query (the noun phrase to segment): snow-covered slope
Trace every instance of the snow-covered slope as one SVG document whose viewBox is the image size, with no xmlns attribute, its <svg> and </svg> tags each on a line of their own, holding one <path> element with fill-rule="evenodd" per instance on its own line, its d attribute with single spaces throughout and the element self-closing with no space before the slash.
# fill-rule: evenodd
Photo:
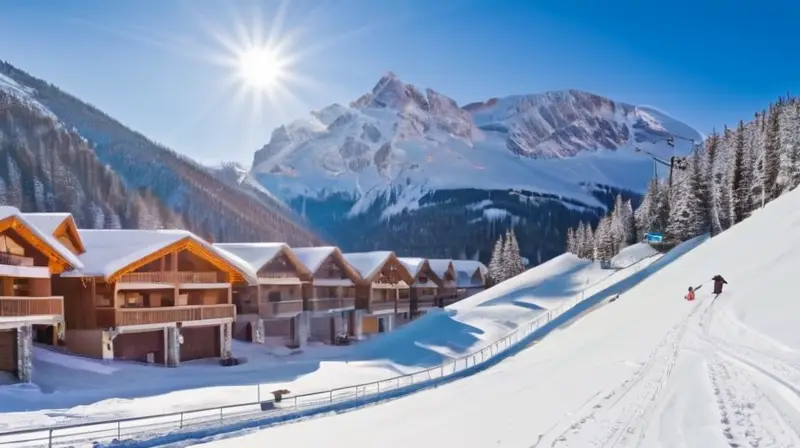
<svg viewBox="0 0 800 448">
<path fill-rule="evenodd" d="M 649 157 L 631 153 L 634 144 L 663 156 L 686 152 L 691 144 L 678 139 L 676 151 L 665 143 L 665 138 L 671 134 L 700 141 L 701 137 L 694 129 L 651 108 L 633 106 L 588 93 L 574 90 L 531 95 L 514 95 L 459 107 L 455 101 L 435 91 L 403 83 L 396 75 L 389 73 L 380 79 L 372 91 L 345 107 L 338 104 L 311 113 L 309 117 L 276 129 L 269 143 L 256 152 L 252 170 L 267 187 L 287 198 L 302 195 L 319 197 L 336 192 L 351 194 L 367 202 L 355 208 L 360 211 L 382 194 L 395 189 L 401 207 L 388 207 L 386 213 L 398 213 L 405 207 L 416 207 L 418 199 L 431 190 L 474 188 L 481 189 L 517 189 L 572 198 L 592 206 L 601 205 L 582 186 L 586 184 L 601 184 L 642 192 L 652 172 Z"/>
<path fill-rule="evenodd" d="M 490 370 L 467 379 L 363 410 L 270 429 L 239 438 L 211 443 L 212 448 L 254 445 L 318 446 L 326 441 L 347 439 L 349 447 L 369 447 L 380 436 L 381 446 L 538 447 L 609 447 L 720 448 L 749 446 L 800 447 L 800 303 L 794 294 L 796 269 L 800 261 L 800 191 L 794 191 L 772 202 L 739 225 L 706 242 L 622 295 L 619 299 L 588 314 Z M 722 274 L 729 283 L 717 299 L 712 293 L 711 276 Z M 383 429 L 390 423 L 414 429 L 387 436 Z M 700 287 L 694 303 L 682 299 L 689 285 Z"/>
<path fill-rule="evenodd" d="M 417 371 L 484 348 L 547 310 L 583 294 L 593 294 L 630 277 L 660 258 L 655 255 L 628 269 L 606 270 L 596 264 L 565 254 L 479 294 L 470 297 L 444 310 L 437 310 L 394 331 L 349 347 L 313 346 L 304 353 L 285 356 L 279 351 L 255 344 L 234 342 L 234 354 L 247 359 L 248 363 L 233 367 L 221 368 L 215 362 L 206 360 L 183 362 L 178 376 L 173 369 L 161 369 L 125 362 L 110 362 L 68 356 L 43 349 L 34 351 L 35 385 L 0 386 L 0 425 L 0 433 L 5 429 L 46 425 L 71 420 L 148 415 L 237 403 L 252 403 L 258 396 L 258 383 L 263 391 L 285 388 L 297 393 L 312 392 L 394 377 L 400 372 Z M 0 445 L 5 440 L 0 434 Z"/>
</svg>

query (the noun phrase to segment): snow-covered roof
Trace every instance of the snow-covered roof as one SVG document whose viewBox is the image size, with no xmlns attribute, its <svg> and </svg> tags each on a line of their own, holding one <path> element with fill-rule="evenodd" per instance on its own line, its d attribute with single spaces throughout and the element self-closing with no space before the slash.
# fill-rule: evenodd
<svg viewBox="0 0 800 448">
<path fill-rule="evenodd" d="M 476 271 L 474 270 L 480 269 L 480 272 L 485 276 L 488 272 L 488 268 L 484 264 L 479 261 L 473 260 L 457 260 L 453 259 L 452 262 L 454 269 L 458 272 L 467 272 L 470 276 Z"/>
<path fill-rule="evenodd" d="M 333 246 L 324 246 L 322 247 L 314 247 L 292 248 L 292 250 L 298 259 L 311 273 L 315 273 L 321 266 L 326 259 L 338 249 Z"/>
<path fill-rule="evenodd" d="M 441 279 L 445 279 L 445 274 L 452 265 L 452 259 L 428 259 L 428 261 L 432 271 Z"/>
<path fill-rule="evenodd" d="M 218 249 L 240 258 L 249 264 L 251 268 L 257 271 L 276 257 L 284 249 L 289 249 L 289 246 L 284 243 L 262 242 L 256 243 L 214 243 L 213 246 Z"/>
<path fill-rule="evenodd" d="M 59 226 L 66 220 L 73 216 L 69 213 L 22 213 L 22 215 L 26 220 L 34 225 L 42 231 L 52 235 Z"/>
<path fill-rule="evenodd" d="M 423 258 L 409 257 L 399 257 L 398 260 L 408 269 L 412 276 L 416 277 L 417 276 L 427 260 Z"/>
<path fill-rule="evenodd" d="M 25 226 L 32 233 L 45 243 L 56 253 L 68 263 L 73 268 L 78 269 L 83 267 L 82 261 L 79 258 L 52 236 L 52 232 L 46 232 L 32 222 L 22 213 L 17 208 L 10 206 L 0 206 L 0 220 L 14 218 Z"/>
<path fill-rule="evenodd" d="M 252 268 L 249 263 L 237 256 L 226 251 L 217 249 L 211 244 L 188 231 L 175 229 L 158 230 L 86 229 L 80 229 L 79 234 L 87 251 L 79 256 L 83 268 L 61 274 L 65 277 L 94 277 L 98 276 L 107 278 L 129 265 L 151 254 L 183 240 L 190 240 L 225 260 L 238 271 L 250 283 L 257 284 L 257 271 Z"/>
<path fill-rule="evenodd" d="M 389 251 L 377 251 L 373 252 L 351 253 L 343 254 L 344 259 L 358 272 L 362 279 L 368 279 L 375 275 L 382 266 L 393 256 L 393 252 Z"/>
</svg>

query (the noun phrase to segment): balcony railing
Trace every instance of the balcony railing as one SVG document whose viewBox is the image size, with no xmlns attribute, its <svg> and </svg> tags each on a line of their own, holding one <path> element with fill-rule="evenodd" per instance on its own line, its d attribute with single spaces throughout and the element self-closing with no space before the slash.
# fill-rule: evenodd
<svg viewBox="0 0 800 448">
<path fill-rule="evenodd" d="M 339 309 L 355 308 L 355 297 L 344 297 L 342 298 L 314 298 L 306 300 L 305 309 L 308 311 L 325 311 Z"/>
<path fill-rule="evenodd" d="M 190 306 L 145 308 L 96 308 L 97 325 L 102 328 L 136 325 L 156 324 L 228 318 L 235 318 L 235 307 L 231 304 L 216 305 Z"/>
<path fill-rule="evenodd" d="M 411 303 L 411 299 L 409 298 L 400 298 L 397 300 L 397 304 L 396 308 L 397 312 L 408 312 L 410 309 Z"/>
<path fill-rule="evenodd" d="M 284 300 L 273 302 L 271 302 L 264 300 L 259 303 L 259 315 L 264 318 L 293 317 L 303 312 L 304 306 L 304 302 L 301 298 L 296 300 Z"/>
<path fill-rule="evenodd" d="M 7 253 L 0 253 L 0 264 L 5 265 L 17 266 L 28 267 L 34 267 L 34 262 L 33 258 Z"/>
<path fill-rule="evenodd" d="M 271 272 L 259 272 L 258 277 L 262 279 L 292 279 L 298 277 L 296 273 L 291 271 L 279 272 Z"/>
<path fill-rule="evenodd" d="M 124 283 L 134 283 L 167 284 L 171 285 L 180 284 L 220 283 L 217 272 L 190 272 L 168 271 L 162 272 L 134 272 L 121 275 L 119 282 Z"/>
<path fill-rule="evenodd" d="M 0 299 L 0 317 L 19 317 L 43 315 L 63 315 L 63 297 L 40 297 L 2 296 Z"/>
<path fill-rule="evenodd" d="M 392 310 L 396 310 L 396 303 L 393 299 L 388 301 L 371 301 L 368 308 L 370 312 L 378 312 Z"/>
<path fill-rule="evenodd" d="M 418 309 L 427 308 L 431 308 L 436 306 L 436 297 L 433 295 L 427 295 L 418 298 L 416 302 Z"/>
</svg>

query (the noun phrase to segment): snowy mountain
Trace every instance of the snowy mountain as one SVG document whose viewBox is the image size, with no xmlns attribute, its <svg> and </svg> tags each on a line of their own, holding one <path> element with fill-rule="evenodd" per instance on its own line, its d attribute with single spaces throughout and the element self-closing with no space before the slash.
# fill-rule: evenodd
<svg viewBox="0 0 800 448">
<path fill-rule="evenodd" d="M 58 190 L 65 180 L 54 181 L 47 160 L 53 150 L 57 153 L 67 140 L 62 137 L 43 142 L 38 138 L 44 125 L 54 132 L 70 133 L 75 143 L 90 151 L 93 163 L 109 173 L 122 186 L 125 198 L 138 190 L 162 212 L 149 221 L 156 225 L 180 225 L 201 235 L 220 241 L 249 241 L 274 240 L 306 245 L 319 243 L 319 238 L 307 229 L 302 221 L 262 187 L 251 183 L 244 186 L 162 146 L 131 130 L 92 106 L 0 60 L 0 96 L 6 100 L 0 103 L 0 126 L 4 126 L 0 143 L 22 146 L 22 152 L 31 155 L 20 162 L 19 158 L 0 167 L 0 179 L 15 178 L 23 198 L 53 196 L 48 189 Z M 68 202 L 22 200 L 19 195 L 6 199 L 6 203 L 20 207 L 26 211 L 72 211 L 82 226 L 97 227 L 95 218 L 81 218 L 98 207 L 111 216 L 103 226 L 138 226 L 128 211 L 110 213 L 120 205 L 103 203 L 96 193 L 106 188 L 97 186 L 97 177 L 88 176 L 84 181 L 72 181 L 70 188 L 76 198 Z M 77 176 L 86 176 L 87 167 L 79 167 Z M 22 167 L 22 179 L 17 175 L 18 167 Z"/>
<path fill-rule="evenodd" d="M 574 90 L 531 95 L 515 95 L 462 106 L 441 93 L 404 83 L 391 72 L 381 78 L 372 90 L 346 106 L 335 104 L 311 113 L 309 117 L 275 129 L 269 142 L 255 153 L 252 172 L 263 185 L 289 203 L 347 249 L 360 250 L 379 243 L 403 252 L 403 248 L 369 234 L 348 235 L 349 227 L 373 227 L 376 234 L 399 231 L 380 224 L 411 219 L 418 214 L 431 219 L 425 209 L 448 203 L 468 212 L 457 220 L 485 226 L 487 222 L 523 225 L 558 206 L 575 213 L 594 215 L 608 206 L 609 193 L 624 192 L 633 197 L 643 193 L 652 174 L 652 159 L 632 150 L 635 145 L 662 157 L 688 153 L 692 140 L 700 142 L 702 137 L 696 130 L 652 108 L 629 105 L 589 93 Z M 535 260 L 555 255 L 544 241 L 529 240 L 523 243 L 524 254 Z M 430 256 L 458 255 L 465 250 L 468 256 L 488 248 L 482 243 L 473 248 L 453 246 L 434 248 Z M 430 246 L 430 240 L 413 244 L 416 255 Z M 558 224 L 552 236 L 563 243 L 563 225 Z M 402 224 L 416 232 L 424 220 Z M 676 149 L 667 145 L 666 138 L 677 134 Z M 493 225 L 490 233 L 503 231 Z"/>
</svg>

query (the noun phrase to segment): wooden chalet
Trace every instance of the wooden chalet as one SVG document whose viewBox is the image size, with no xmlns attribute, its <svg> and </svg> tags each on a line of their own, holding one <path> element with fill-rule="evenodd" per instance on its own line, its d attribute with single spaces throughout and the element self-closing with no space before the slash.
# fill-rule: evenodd
<svg viewBox="0 0 800 448">
<path fill-rule="evenodd" d="M 237 313 L 232 302 L 232 284 L 246 284 L 255 281 L 255 273 L 241 260 L 216 249 L 190 232 L 181 230 L 78 230 L 85 251 L 79 257 L 83 267 L 63 273 L 53 280 L 53 290 L 65 297 L 66 345 L 74 353 L 105 359 L 122 359 L 176 366 L 182 361 L 213 357 L 230 358 L 232 325 Z"/>
<path fill-rule="evenodd" d="M 310 281 L 311 273 L 298 259 L 288 245 L 281 243 L 219 243 L 214 246 L 245 261 L 257 275 L 257 282 L 246 285 L 241 285 L 234 288 L 234 300 L 238 313 L 235 334 L 237 338 L 253 342 L 264 343 L 272 338 L 281 344 L 300 347 L 306 344 L 308 329 L 303 317 L 304 306 L 303 295 L 303 284 Z"/>
<path fill-rule="evenodd" d="M 362 318 L 356 308 L 356 285 L 361 279 L 359 273 L 346 261 L 338 247 L 319 247 L 293 248 L 294 253 L 312 275 L 311 282 L 304 286 L 305 313 L 309 328 L 309 336 L 312 341 L 331 343 L 341 342 L 352 337 L 358 339 L 361 335 L 356 332 L 360 326 L 356 324 L 356 320 Z"/>
<path fill-rule="evenodd" d="M 49 344 L 56 344 L 63 337 L 64 303 L 63 297 L 54 295 L 51 290 L 51 275 L 70 269 L 81 268 L 82 264 L 76 256 L 48 232 L 43 232 L 15 208 L 4 206 L 0 208 L 0 282 L 2 286 L 0 297 L 0 371 L 10 374 L 20 381 L 29 382 L 33 377 L 32 346 L 34 341 Z"/>
<path fill-rule="evenodd" d="M 438 285 L 443 282 L 432 269 L 428 260 L 423 258 L 404 258 L 400 257 L 400 262 L 404 264 L 414 278 L 414 282 L 410 285 L 411 307 L 411 317 L 414 318 L 423 314 L 428 310 L 437 306 L 437 297 Z"/>
<path fill-rule="evenodd" d="M 486 286 L 486 277 L 488 273 L 488 268 L 479 261 L 471 260 L 452 260 L 453 265 L 456 272 L 456 279 L 457 289 L 456 294 L 458 300 L 468 297 L 484 290 Z"/>
<path fill-rule="evenodd" d="M 410 315 L 410 285 L 414 280 L 412 275 L 393 253 L 389 251 L 378 251 L 365 253 L 344 253 L 344 259 L 358 272 L 361 279 L 356 286 L 356 308 L 363 312 L 363 317 L 355 323 L 361 326 L 355 331 L 359 334 L 371 334 L 391 331 L 396 325 L 398 318 L 402 321 L 408 319 Z"/>
<path fill-rule="evenodd" d="M 438 306 L 444 307 L 456 302 L 458 299 L 457 290 L 456 273 L 451 259 L 430 259 L 428 260 L 432 270 L 436 275 L 438 279 L 437 297 L 436 300 Z"/>
</svg>

